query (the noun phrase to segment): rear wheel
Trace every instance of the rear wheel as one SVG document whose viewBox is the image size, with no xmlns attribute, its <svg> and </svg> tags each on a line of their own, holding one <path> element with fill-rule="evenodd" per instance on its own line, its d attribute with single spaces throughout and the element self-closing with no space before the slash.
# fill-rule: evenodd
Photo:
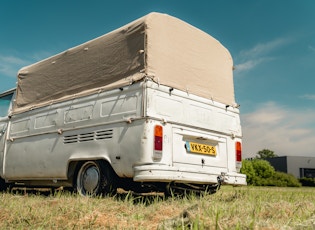
<svg viewBox="0 0 315 230">
<path fill-rule="evenodd" d="M 94 196 L 111 193 L 115 192 L 116 188 L 114 185 L 114 174 L 110 167 L 106 164 L 100 161 L 87 161 L 81 165 L 77 173 L 75 188 L 80 195 L 85 196 Z"/>
<path fill-rule="evenodd" d="M 5 191 L 7 190 L 8 186 L 5 182 L 5 180 L 0 177 L 0 192 Z"/>
</svg>

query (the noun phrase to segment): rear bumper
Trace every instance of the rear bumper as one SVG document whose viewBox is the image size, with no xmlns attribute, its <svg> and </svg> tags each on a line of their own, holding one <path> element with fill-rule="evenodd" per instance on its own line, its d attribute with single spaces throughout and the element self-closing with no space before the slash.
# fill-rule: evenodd
<svg viewBox="0 0 315 230">
<path fill-rule="evenodd" d="M 218 178 L 223 180 L 222 184 L 239 185 L 247 185 L 246 180 L 246 175 L 238 173 L 229 173 L 206 169 L 200 170 L 196 170 L 195 168 L 181 167 L 174 167 L 166 165 L 160 164 L 146 164 L 144 165 L 140 165 L 134 166 L 134 181 L 139 182 L 171 182 L 184 183 L 207 184 L 214 184 L 218 183 Z"/>
</svg>

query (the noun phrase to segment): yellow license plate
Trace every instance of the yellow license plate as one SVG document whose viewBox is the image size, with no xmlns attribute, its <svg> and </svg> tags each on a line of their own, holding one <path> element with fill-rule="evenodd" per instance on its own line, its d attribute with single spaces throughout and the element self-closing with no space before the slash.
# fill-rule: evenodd
<svg viewBox="0 0 315 230">
<path fill-rule="evenodd" d="M 186 148 L 188 152 L 194 153 L 205 154 L 209 155 L 216 156 L 217 153 L 216 150 L 215 146 L 203 144 L 192 142 L 186 142 Z"/>
</svg>

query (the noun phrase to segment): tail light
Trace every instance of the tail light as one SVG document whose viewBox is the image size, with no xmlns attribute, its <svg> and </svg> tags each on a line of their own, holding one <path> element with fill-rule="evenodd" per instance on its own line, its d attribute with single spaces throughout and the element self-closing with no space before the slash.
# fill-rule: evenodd
<svg viewBox="0 0 315 230">
<path fill-rule="evenodd" d="M 161 160 L 162 156 L 163 144 L 163 127 L 160 125 L 156 125 L 154 128 L 154 144 L 153 159 L 154 161 L 158 161 Z"/>
<path fill-rule="evenodd" d="M 236 155 L 236 160 L 237 162 L 241 162 L 242 160 L 242 147 L 241 142 L 237 142 L 235 143 L 236 145 L 236 149 L 235 147 Z"/>
<path fill-rule="evenodd" d="M 154 129 L 154 150 L 158 151 L 162 151 L 163 149 L 163 127 L 159 125 L 156 125 Z"/>
</svg>

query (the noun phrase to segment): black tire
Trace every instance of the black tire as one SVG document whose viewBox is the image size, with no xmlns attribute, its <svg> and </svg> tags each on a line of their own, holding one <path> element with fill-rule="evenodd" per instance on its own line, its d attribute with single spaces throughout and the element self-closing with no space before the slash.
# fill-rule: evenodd
<svg viewBox="0 0 315 230">
<path fill-rule="evenodd" d="M 74 189 L 81 195 L 84 196 L 95 196 L 113 193 L 116 192 L 116 187 L 114 183 L 114 174 L 112 170 L 109 165 L 104 163 L 100 161 L 87 161 L 82 164 L 77 172 Z"/>
<path fill-rule="evenodd" d="M 0 192 L 3 192 L 7 190 L 8 186 L 9 185 L 5 183 L 5 180 L 0 177 Z"/>
</svg>

